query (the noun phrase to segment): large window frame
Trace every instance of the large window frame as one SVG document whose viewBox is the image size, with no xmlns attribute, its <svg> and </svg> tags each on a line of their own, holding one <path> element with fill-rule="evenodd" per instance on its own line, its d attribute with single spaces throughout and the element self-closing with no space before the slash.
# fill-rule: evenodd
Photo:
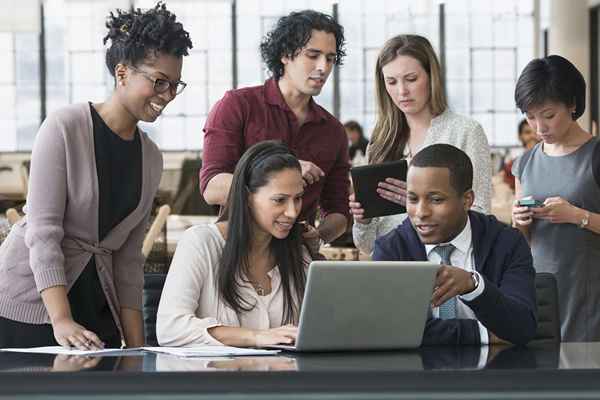
<svg viewBox="0 0 600 400">
<path fill-rule="evenodd" d="M 452 19 L 451 3 L 441 4 L 433 0 L 409 1 L 359 0 L 334 4 L 325 0 L 274 3 L 269 0 L 212 1 L 170 0 L 169 5 L 186 25 L 192 27 L 192 38 L 199 38 L 184 66 L 184 79 L 190 83 L 182 97 L 168 107 L 164 115 L 156 125 L 142 125 L 165 151 L 201 150 L 204 123 L 211 107 L 229 89 L 263 83 L 268 75 L 261 61 L 258 46 L 260 40 L 278 18 L 292 10 L 310 7 L 337 15 L 342 25 L 346 27 L 348 54 L 345 64 L 332 77 L 316 101 L 341 120 L 356 119 L 363 125 L 368 136 L 376 117 L 373 71 L 375 58 L 384 40 L 400 32 L 424 34 L 429 37 L 444 66 L 452 65 L 453 40 L 449 32 Z M 506 87 L 514 83 L 523 64 L 518 42 L 511 46 L 469 44 L 464 50 L 468 57 L 466 77 L 453 77 L 451 67 L 445 81 L 452 108 L 460 113 L 481 119 L 492 145 L 498 147 L 514 147 L 518 145 L 515 130 L 520 116 L 514 107 L 498 105 L 496 97 L 497 86 L 502 83 Z M 65 59 L 59 62 L 49 51 L 47 60 L 40 56 L 40 112 L 32 115 L 43 120 L 45 108 L 49 111 L 68 103 L 85 100 L 98 101 L 110 94 L 114 82 L 101 61 L 104 50 L 97 35 L 104 26 L 95 19 L 94 47 L 89 49 L 71 49 L 69 43 L 64 43 Z M 483 53 L 500 54 L 512 54 L 511 75 L 501 82 L 493 68 L 490 72 L 492 104 L 485 111 L 477 108 L 480 81 L 475 74 L 478 56 Z M 95 59 L 94 66 L 101 66 L 104 73 L 95 68 L 89 86 L 96 88 L 79 96 L 81 85 L 76 78 L 74 64 L 88 56 Z M 471 27 L 478 15 L 472 10 L 483 7 L 475 0 L 456 0 L 467 8 L 467 25 Z M 5 141 L 0 150 L 28 150 L 27 145 L 19 145 L 18 116 L 14 116 L 15 137 L 12 144 Z M 42 16 L 40 47 L 43 51 L 44 35 L 48 42 L 57 28 L 56 24 L 48 26 L 49 17 Z M 14 93 L 14 109 L 17 109 L 17 80 L 18 68 L 14 66 L 14 81 L 0 83 L 4 93 Z M 207 32 L 215 29 L 226 31 L 218 47 L 206 40 Z M 122 3 L 144 8 L 154 1 L 146 0 L 129 0 Z M 461 99 L 452 94 L 457 84 L 467 86 Z M 85 3 L 99 3 L 91 0 L 77 0 L 75 7 L 85 7 Z M 61 67 L 66 71 L 64 82 L 55 78 Z M 0 112 L 0 120 L 10 125 L 9 118 Z M 12 61 L 16 64 L 16 46 L 13 45 Z M 516 17 L 534 18 L 515 11 Z M 512 128 L 509 134 L 505 132 L 510 124 Z M 502 125 L 498 120 L 511 121 Z M 77 20 L 77 14 L 69 17 Z"/>
</svg>

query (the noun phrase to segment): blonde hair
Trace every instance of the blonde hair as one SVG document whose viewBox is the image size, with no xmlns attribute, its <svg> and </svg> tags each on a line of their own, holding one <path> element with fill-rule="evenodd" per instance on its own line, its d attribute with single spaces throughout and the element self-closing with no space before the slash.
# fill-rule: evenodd
<svg viewBox="0 0 600 400">
<path fill-rule="evenodd" d="M 429 77 L 429 105 L 431 113 L 435 116 L 439 115 L 447 109 L 447 101 L 442 82 L 442 73 L 438 59 L 429 41 L 424 37 L 417 35 L 398 35 L 388 40 L 384 45 L 378 56 L 375 71 L 375 81 L 378 111 L 377 121 L 372 133 L 369 149 L 369 163 L 372 164 L 396 160 L 403 158 L 405 149 L 410 135 L 410 130 L 404 114 L 393 102 L 386 90 L 382 68 L 400 55 L 413 57 L 419 62 Z"/>
</svg>

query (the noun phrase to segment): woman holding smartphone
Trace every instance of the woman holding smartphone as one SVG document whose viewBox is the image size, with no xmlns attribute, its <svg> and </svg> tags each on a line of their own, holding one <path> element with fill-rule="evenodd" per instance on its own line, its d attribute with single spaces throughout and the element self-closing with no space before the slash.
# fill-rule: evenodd
<svg viewBox="0 0 600 400">
<path fill-rule="evenodd" d="M 192 45 L 188 34 L 163 3 L 149 10 L 118 11 L 110 14 L 106 24 L 109 31 L 103 42 L 112 42 L 106 53 L 106 64 L 115 84 L 112 95 L 103 102 L 74 104 L 51 113 L 39 129 L 32 152 L 30 178 L 25 217 L 14 226 L 0 249 L 0 347 L 29 347 L 59 345 L 85 350 L 98 348 L 143 345 L 142 298 L 144 260 L 141 251 L 149 215 L 162 174 L 162 156 L 160 150 L 137 125 L 139 121 L 153 122 L 185 86 L 181 80 L 182 62 Z"/>
<path fill-rule="evenodd" d="M 551 272 L 557 277 L 562 341 L 600 341 L 600 315 L 597 308 L 600 301 L 600 167 L 600 142 L 578 124 L 577 119 L 584 113 L 586 85 L 582 75 L 573 64 L 563 57 L 553 55 L 548 57 L 533 60 L 525 67 L 518 80 L 515 91 L 516 105 L 526 116 L 528 122 L 542 140 L 513 163 L 516 199 L 512 212 L 514 225 L 526 235 L 531 245 L 535 269 L 539 272 Z"/>
<path fill-rule="evenodd" d="M 438 143 L 450 144 L 466 152 L 473 164 L 474 174 L 473 188 L 475 193 L 474 211 L 489 213 L 491 205 L 491 176 L 492 170 L 490 152 L 487 138 L 481 126 L 472 119 L 453 113 L 448 107 L 442 81 L 440 64 L 430 43 L 426 38 L 416 35 L 399 35 L 388 40 L 380 52 L 376 64 L 375 81 L 378 109 L 378 117 L 367 152 L 369 163 L 373 164 L 404 159 L 410 160 L 421 148 Z M 364 220 L 362 207 L 351 194 L 349 206 L 356 222 L 353 228 L 354 242 L 363 253 L 371 254 L 375 239 L 395 228 L 406 218 L 406 213 Z M 380 182 L 378 192 L 381 197 L 402 205 L 406 205 L 406 183 L 397 179 L 387 178 L 385 182 Z"/>
</svg>

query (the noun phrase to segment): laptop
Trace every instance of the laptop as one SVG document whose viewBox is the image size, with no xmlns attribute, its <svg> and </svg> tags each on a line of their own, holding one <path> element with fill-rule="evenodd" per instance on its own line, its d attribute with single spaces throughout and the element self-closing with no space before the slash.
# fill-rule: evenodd
<svg viewBox="0 0 600 400">
<path fill-rule="evenodd" d="M 351 261 L 314 261 L 310 265 L 299 323 L 299 332 L 294 346 L 280 345 L 268 347 L 290 351 L 305 352 L 406 349 L 420 346 L 430 304 L 436 273 L 440 264 L 427 262 Z"/>
</svg>

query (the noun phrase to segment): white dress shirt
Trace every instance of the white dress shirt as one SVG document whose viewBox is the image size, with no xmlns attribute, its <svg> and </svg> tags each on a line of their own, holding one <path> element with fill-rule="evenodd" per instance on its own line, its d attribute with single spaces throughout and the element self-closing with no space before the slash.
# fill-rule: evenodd
<svg viewBox="0 0 600 400">
<path fill-rule="evenodd" d="M 475 262 L 473 253 L 471 225 L 468 218 L 467 222 L 461 233 L 448 243 L 442 244 L 452 244 L 455 248 L 450 257 L 450 261 L 452 266 L 461 268 L 467 271 L 477 274 L 479 278 L 479 284 L 477 288 L 471 292 L 458 296 L 457 307 L 457 318 L 464 319 L 476 319 L 476 316 L 469 306 L 464 303 L 461 300 L 471 301 L 478 297 L 485 289 L 485 282 L 475 267 Z M 432 245 L 425 245 L 427 257 L 430 262 L 441 263 L 441 257 L 434 249 L 438 244 Z M 481 322 L 477 321 L 479 328 L 481 343 L 483 345 L 490 343 L 487 329 Z M 439 317 L 439 306 L 432 309 L 434 319 Z"/>
</svg>

